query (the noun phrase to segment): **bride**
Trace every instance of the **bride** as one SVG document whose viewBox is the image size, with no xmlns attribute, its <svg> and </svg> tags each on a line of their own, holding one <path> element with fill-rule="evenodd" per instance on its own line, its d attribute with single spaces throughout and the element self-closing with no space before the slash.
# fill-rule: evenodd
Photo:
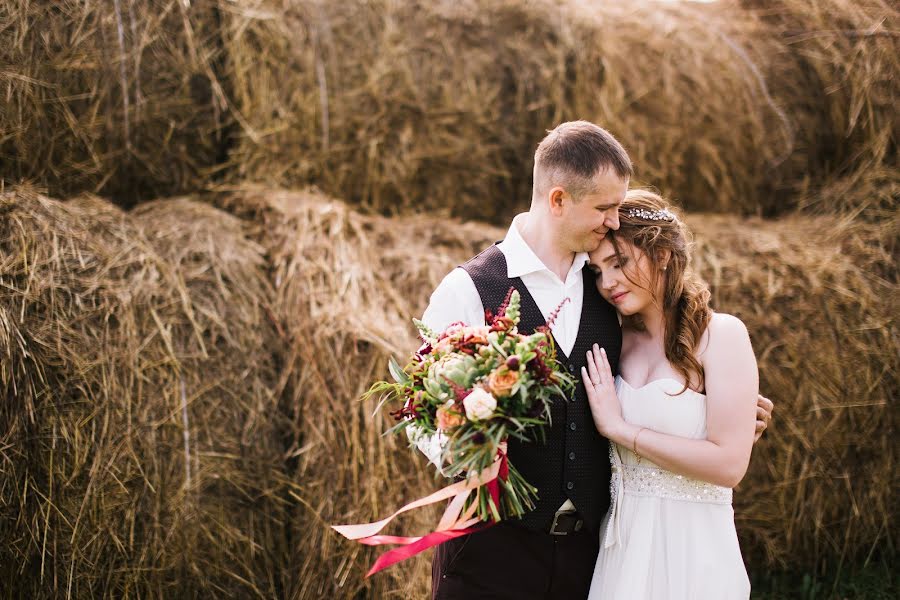
<svg viewBox="0 0 900 600">
<path fill-rule="evenodd" d="M 731 503 L 732 491 L 746 473 L 753 443 L 758 386 L 757 366 L 746 327 L 737 317 L 710 310 L 708 289 L 689 268 L 688 230 L 661 196 L 642 190 L 631 190 L 620 208 L 620 230 L 610 231 L 601 246 L 589 256 L 601 295 L 616 307 L 624 320 L 620 375 L 614 378 L 602 347 L 588 352 L 588 369 L 582 371 L 596 428 L 611 441 L 613 503 L 601 527 L 600 549 L 588 599 L 749 599 L 750 586 L 739 548 Z"/>
</svg>

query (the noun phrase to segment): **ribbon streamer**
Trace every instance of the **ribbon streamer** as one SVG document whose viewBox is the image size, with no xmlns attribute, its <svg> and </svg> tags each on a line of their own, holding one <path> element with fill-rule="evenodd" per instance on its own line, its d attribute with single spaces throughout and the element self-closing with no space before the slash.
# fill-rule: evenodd
<svg viewBox="0 0 900 600">
<path fill-rule="evenodd" d="M 507 480 L 509 470 L 505 443 L 503 443 L 492 466 L 465 480 L 447 486 L 425 497 L 407 504 L 388 517 L 373 523 L 349 525 L 333 525 L 333 529 L 345 537 L 370 546 L 389 544 L 397 544 L 401 546 L 390 550 L 379 557 L 366 575 L 366 578 L 381 570 L 446 541 L 483 530 L 494 525 L 495 521 L 485 523 L 474 515 L 477 509 L 477 502 L 472 502 L 464 514 L 462 509 L 471 491 L 486 485 L 495 506 L 499 507 L 499 479 Z M 405 512 L 452 498 L 435 530 L 427 535 L 414 537 L 378 535 L 396 516 Z"/>
</svg>

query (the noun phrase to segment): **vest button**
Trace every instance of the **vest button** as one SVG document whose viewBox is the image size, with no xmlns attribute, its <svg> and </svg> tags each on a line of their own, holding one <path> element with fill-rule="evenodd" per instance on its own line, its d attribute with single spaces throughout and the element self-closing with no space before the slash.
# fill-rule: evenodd
<svg viewBox="0 0 900 600">
<path fill-rule="evenodd" d="M 570 481 L 566 484 L 567 489 L 570 490 L 574 489 L 574 482 Z"/>
<path fill-rule="evenodd" d="M 575 459 L 575 454 L 574 452 L 570 452 L 568 455 L 568 457 L 569 459 L 574 461 Z"/>
<path fill-rule="evenodd" d="M 576 424 L 575 422 L 571 422 L 569 425 L 569 429 L 572 431 L 575 431 L 576 429 Z"/>
<path fill-rule="evenodd" d="M 569 364 L 568 369 L 571 372 L 569 373 L 575 374 L 576 372 L 576 368 L 574 364 Z"/>
</svg>

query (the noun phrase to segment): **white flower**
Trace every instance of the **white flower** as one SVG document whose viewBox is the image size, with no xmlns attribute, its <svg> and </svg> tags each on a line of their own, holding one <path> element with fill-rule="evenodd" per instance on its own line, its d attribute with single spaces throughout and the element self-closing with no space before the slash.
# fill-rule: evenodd
<svg viewBox="0 0 900 600">
<path fill-rule="evenodd" d="M 476 421 L 489 418 L 493 413 L 497 406 L 497 400 L 489 393 L 482 388 L 476 387 L 463 401 L 466 415 L 469 420 Z"/>
</svg>

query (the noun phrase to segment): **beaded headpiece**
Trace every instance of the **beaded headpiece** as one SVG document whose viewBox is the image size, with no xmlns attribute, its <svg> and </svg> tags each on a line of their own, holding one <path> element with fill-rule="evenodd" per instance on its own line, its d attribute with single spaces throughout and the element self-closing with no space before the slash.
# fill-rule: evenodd
<svg viewBox="0 0 900 600">
<path fill-rule="evenodd" d="M 630 208 L 624 213 L 631 218 L 641 218 L 647 220 L 652 220 L 657 221 L 662 220 L 669 221 L 673 221 L 677 218 L 675 214 L 665 209 L 653 211 L 640 208 Z"/>
</svg>

